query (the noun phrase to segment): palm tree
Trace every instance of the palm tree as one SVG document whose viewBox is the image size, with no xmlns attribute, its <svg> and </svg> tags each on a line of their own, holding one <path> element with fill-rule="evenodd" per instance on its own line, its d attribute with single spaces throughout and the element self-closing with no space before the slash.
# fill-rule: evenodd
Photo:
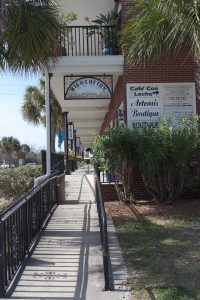
<svg viewBox="0 0 200 300">
<path fill-rule="evenodd" d="M 188 50 L 188 53 L 198 57 L 200 53 L 200 1 L 192 0 L 145 0 L 135 1 L 133 0 L 133 8 L 132 13 L 133 17 L 129 19 L 127 23 L 124 27 L 121 34 L 121 42 L 124 50 L 131 64 L 134 64 L 165 57 L 172 54 L 177 55 L 183 48 Z"/>
<path fill-rule="evenodd" d="M 45 115 L 45 82 L 42 78 L 40 81 L 39 88 L 35 86 L 28 86 L 25 91 L 24 100 L 21 108 L 24 120 L 28 121 L 27 122 L 37 126 L 41 124 L 45 126 L 46 122 Z M 62 112 L 60 107 L 54 94 L 50 88 L 51 115 L 51 148 L 52 152 L 55 152 L 55 136 L 56 138 L 57 129 L 62 128 L 63 128 L 63 121 Z"/>
<path fill-rule="evenodd" d="M 21 144 L 21 149 L 20 150 L 19 157 L 23 159 L 25 162 L 27 157 L 27 156 L 31 151 L 31 149 L 29 145 L 25 144 Z"/>
<path fill-rule="evenodd" d="M 43 67 L 48 65 L 50 56 L 54 62 L 57 56 L 58 42 L 58 35 L 60 32 L 62 26 L 62 22 L 58 11 L 58 7 L 54 1 L 48 0 L 26 1 L 28 0 L 6 0 L 0 2 L 0 68 L 4 70 L 4 69 L 8 68 L 15 72 L 18 71 L 37 71 Z"/>
<path fill-rule="evenodd" d="M 21 146 L 19 140 L 11 136 L 12 137 L 3 137 L 1 141 L 0 142 L 0 147 L 1 153 L 6 155 L 8 158 L 8 162 L 10 168 L 12 158 L 15 158 L 17 156 L 21 149 Z"/>
</svg>

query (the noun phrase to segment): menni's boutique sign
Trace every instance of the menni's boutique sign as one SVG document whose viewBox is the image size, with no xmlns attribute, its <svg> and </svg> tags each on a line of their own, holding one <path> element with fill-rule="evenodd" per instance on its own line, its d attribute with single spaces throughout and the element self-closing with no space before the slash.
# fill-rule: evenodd
<svg viewBox="0 0 200 300">
<path fill-rule="evenodd" d="M 89 77 L 65 76 L 64 79 L 64 99 L 66 100 L 81 99 L 111 99 L 112 97 L 112 76 L 108 75 L 104 75 L 106 76 L 93 76 Z"/>
<path fill-rule="evenodd" d="M 178 124 L 181 116 L 189 117 L 192 115 L 196 114 L 196 102 L 195 83 L 140 83 L 136 84 L 127 84 L 127 109 L 128 127 L 131 128 L 136 127 L 141 128 L 147 125 L 155 127 L 158 125 L 159 118 L 162 114 L 167 117 L 173 118 L 175 125 Z"/>
</svg>

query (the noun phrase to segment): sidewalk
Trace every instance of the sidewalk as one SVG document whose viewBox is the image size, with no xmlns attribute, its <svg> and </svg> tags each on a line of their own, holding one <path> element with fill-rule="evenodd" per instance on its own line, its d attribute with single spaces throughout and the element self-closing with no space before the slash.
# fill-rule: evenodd
<svg viewBox="0 0 200 300">
<path fill-rule="evenodd" d="M 116 292 L 104 292 L 104 281 L 101 246 L 97 213 L 94 194 L 93 181 L 93 174 L 86 174 L 86 169 L 81 169 L 65 177 L 65 200 L 58 206 L 41 237 L 41 238 L 33 254 L 29 260 L 10 299 L 58 299 L 90 300 L 105 299 L 131 299 L 124 284 L 127 276 L 126 269 L 122 263 L 122 259 L 112 220 L 108 220 L 109 239 L 113 269 L 113 275 Z"/>
</svg>

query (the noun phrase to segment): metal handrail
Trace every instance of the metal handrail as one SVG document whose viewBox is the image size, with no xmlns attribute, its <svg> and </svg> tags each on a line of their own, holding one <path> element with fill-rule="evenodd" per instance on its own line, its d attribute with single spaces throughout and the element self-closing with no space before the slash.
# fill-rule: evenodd
<svg viewBox="0 0 200 300">
<path fill-rule="evenodd" d="M 109 267 L 110 263 L 110 259 L 108 241 L 107 222 L 107 218 L 102 195 L 101 190 L 100 180 L 99 179 L 97 167 L 94 165 L 95 188 L 96 195 L 96 199 L 98 215 L 100 228 L 101 238 L 102 249 L 103 259 L 104 274 L 105 286 L 105 291 L 108 291 L 113 289 L 111 285 L 111 276 Z"/>
<path fill-rule="evenodd" d="M 35 193 L 33 192 L 37 192 L 40 187 L 41 189 L 43 185 L 44 186 L 50 178 L 52 178 L 58 175 L 60 171 L 56 170 L 42 180 L 40 182 L 38 185 L 32 188 L 26 193 L 24 194 L 6 209 L 2 212 L 0 212 L 0 221 L 3 215 L 4 215 L 13 209 L 15 209 L 15 207 L 20 205 L 21 202 L 25 199 L 27 199 Z M 56 167 L 60 164 L 64 162 L 63 161 L 59 161 L 54 167 Z"/>
<path fill-rule="evenodd" d="M 5 297 L 8 289 L 18 273 L 33 247 L 37 242 L 39 235 L 58 203 L 57 175 L 60 171 L 55 171 L 47 177 L 35 187 L 30 190 L 29 192 L 24 195 L 11 206 L 0 214 L 0 292 L 0 297 Z"/>
</svg>

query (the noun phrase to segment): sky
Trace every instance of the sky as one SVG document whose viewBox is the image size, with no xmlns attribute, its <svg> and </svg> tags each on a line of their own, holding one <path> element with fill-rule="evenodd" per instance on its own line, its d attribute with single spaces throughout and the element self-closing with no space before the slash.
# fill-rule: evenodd
<svg viewBox="0 0 200 300">
<path fill-rule="evenodd" d="M 0 139 L 5 136 L 12 136 L 20 141 L 21 145 L 25 143 L 37 150 L 46 149 L 46 131 L 44 127 L 40 126 L 36 127 L 32 125 L 27 123 L 22 117 L 21 108 L 26 87 L 30 85 L 38 86 L 39 80 L 41 77 L 41 75 L 36 75 L 27 77 L 18 75 L 13 75 L 9 73 L 0 73 Z"/>
</svg>

